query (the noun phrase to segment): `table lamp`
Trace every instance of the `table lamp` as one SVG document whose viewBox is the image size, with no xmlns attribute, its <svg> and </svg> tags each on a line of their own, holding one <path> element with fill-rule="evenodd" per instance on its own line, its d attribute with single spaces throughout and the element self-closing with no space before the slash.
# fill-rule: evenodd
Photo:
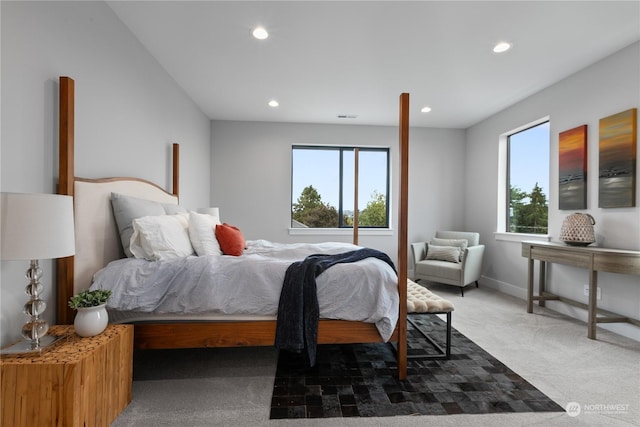
<svg viewBox="0 0 640 427">
<path fill-rule="evenodd" d="M 51 259 L 75 255 L 73 200 L 71 196 L 47 194 L 8 193 L 2 192 L 0 196 L 0 260 L 30 260 L 30 267 L 25 273 L 29 282 L 24 290 L 30 298 L 24 306 L 22 311 L 31 318 L 22 326 L 23 341 L 0 351 L 3 354 L 34 352 L 39 352 L 60 338 L 46 334 L 50 326 L 41 317 L 46 308 L 46 301 L 40 298 L 44 288 L 40 281 L 42 273 L 38 259 Z"/>
</svg>

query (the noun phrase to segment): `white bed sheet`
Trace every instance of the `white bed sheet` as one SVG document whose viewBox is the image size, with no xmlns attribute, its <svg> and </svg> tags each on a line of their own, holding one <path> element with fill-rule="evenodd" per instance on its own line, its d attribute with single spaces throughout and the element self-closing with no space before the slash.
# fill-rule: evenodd
<svg viewBox="0 0 640 427">
<path fill-rule="evenodd" d="M 242 256 L 195 256 L 165 261 L 149 261 L 129 258 L 114 261 L 95 274 L 91 288 L 111 289 L 113 294 L 107 305 L 111 312 L 132 312 L 138 315 L 153 314 L 155 318 L 164 314 L 171 318 L 178 314 L 191 318 L 197 315 L 221 315 L 276 316 L 279 298 L 286 270 L 292 262 L 299 261 L 312 254 L 337 254 L 361 248 L 351 244 L 332 242 L 313 244 L 306 243 L 286 244 L 270 242 L 265 240 L 247 241 L 247 248 Z M 369 258 L 353 263 L 336 264 L 317 277 L 317 292 L 321 318 L 373 322 L 385 341 L 389 340 L 397 322 L 399 301 L 396 274 L 388 264 L 376 258 Z"/>
</svg>

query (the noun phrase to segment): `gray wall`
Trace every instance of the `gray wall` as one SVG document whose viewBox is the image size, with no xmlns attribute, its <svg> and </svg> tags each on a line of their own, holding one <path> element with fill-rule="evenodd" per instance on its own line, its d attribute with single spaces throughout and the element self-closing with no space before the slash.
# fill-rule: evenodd
<svg viewBox="0 0 640 427">
<path fill-rule="evenodd" d="M 468 129 L 467 133 L 465 197 L 466 201 L 465 226 L 480 232 L 486 245 L 483 283 L 524 299 L 527 280 L 526 259 L 520 256 L 521 243 L 496 240 L 493 235 L 496 230 L 497 204 L 498 136 L 508 131 L 545 116 L 550 116 L 551 143 L 550 158 L 549 233 L 553 241 L 558 241 L 563 219 L 574 211 L 558 210 L 558 133 L 584 124 L 588 124 L 588 186 L 587 209 L 579 211 L 594 216 L 597 243 L 603 246 L 635 250 L 640 250 L 640 184 L 636 189 L 636 208 L 603 209 L 598 207 L 598 131 L 599 119 L 640 105 L 640 43 L 636 43 Z M 602 289 L 602 299 L 597 303 L 601 307 L 640 320 L 640 289 L 638 277 L 604 273 L 599 274 L 599 285 Z M 588 283 L 588 277 L 585 270 L 555 264 L 550 266 L 549 277 L 552 292 L 586 303 L 587 299 L 583 294 L 583 285 Z M 624 324 L 600 325 L 640 340 L 639 328 Z M 584 320 L 587 313 L 560 303 L 549 302 L 547 306 Z"/>
<path fill-rule="evenodd" d="M 107 5 L 101 2 L 11 2 L 1 1 L 1 16 L 1 160 L 0 189 L 11 192 L 56 193 L 58 172 L 58 77 L 64 75 L 74 79 L 76 92 L 76 175 L 89 178 L 109 176 L 140 176 L 171 189 L 171 142 L 181 143 L 181 204 L 195 208 L 209 205 L 210 122 L 121 22 Z M 28 319 L 20 312 L 26 300 L 24 274 L 29 262 L 11 261 L 0 264 L 0 346 L 19 338 L 20 326 Z M 56 309 L 52 288 L 53 262 L 40 261 L 44 273 L 45 297 L 48 304 L 45 318 L 52 323 Z"/>
<path fill-rule="evenodd" d="M 397 212 L 399 183 L 398 152 L 398 127 L 214 121 L 212 120 L 211 181 L 211 204 L 220 207 L 222 220 L 238 226 L 248 239 L 264 239 L 280 242 L 321 241 L 351 241 L 351 231 L 341 235 L 289 235 L 291 200 L 291 146 L 298 144 L 315 144 L 391 147 L 391 187 L 392 209 L 391 214 L 392 232 L 385 235 L 372 235 L 364 230 L 360 231 L 359 244 L 385 251 L 397 262 Z M 438 228 L 459 229 L 464 226 L 464 193 L 462 189 L 464 181 L 464 131 L 458 130 L 410 128 L 409 161 L 409 241 L 429 239 Z"/>
</svg>

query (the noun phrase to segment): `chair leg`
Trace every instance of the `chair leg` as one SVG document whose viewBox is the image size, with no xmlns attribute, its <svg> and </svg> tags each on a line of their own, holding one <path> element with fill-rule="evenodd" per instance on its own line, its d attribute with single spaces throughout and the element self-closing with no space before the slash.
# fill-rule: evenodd
<svg viewBox="0 0 640 427">
<path fill-rule="evenodd" d="M 477 280 L 475 282 L 476 288 L 479 288 L 479 284 Z"/>
<path fill-rule="evenodd" d="M 464 297 L 464 287 L 462 287 L 460 288 L 461 292 L 461 297 Z"/>
</svg>

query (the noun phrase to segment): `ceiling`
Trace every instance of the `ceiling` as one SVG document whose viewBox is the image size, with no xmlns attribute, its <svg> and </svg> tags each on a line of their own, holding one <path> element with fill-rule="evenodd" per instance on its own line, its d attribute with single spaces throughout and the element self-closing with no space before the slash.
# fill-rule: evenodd
<svg viewBox="0 0 640 427">
<path fill-rule="evenodd" d="M 398 96 L 404 92 L 410 93 L 411 125 L 423 127 L 466 128 L 631 44 L 640 39 L 640 1 L 494 1 L 350 1 L 257 1 L 110 1 L 108 5 L 209 118 L 216 120 L 235 120 L 382 125 L 398 125 Z M 250 35 L 256 25 L 263 25 L 271 35 L 265 40 L 257 40 Z M 514 47 L 502 54 L 493 53 L 492 48 L 498 41 L 509 41 Z M 281 104 L 275 109 L 266 104 L 274 98 Z M 422 106 L 432 107 L 431 113 L 420 113 Z M 356 118 L 338 118 L 339 114 Z"/>
</svg>

